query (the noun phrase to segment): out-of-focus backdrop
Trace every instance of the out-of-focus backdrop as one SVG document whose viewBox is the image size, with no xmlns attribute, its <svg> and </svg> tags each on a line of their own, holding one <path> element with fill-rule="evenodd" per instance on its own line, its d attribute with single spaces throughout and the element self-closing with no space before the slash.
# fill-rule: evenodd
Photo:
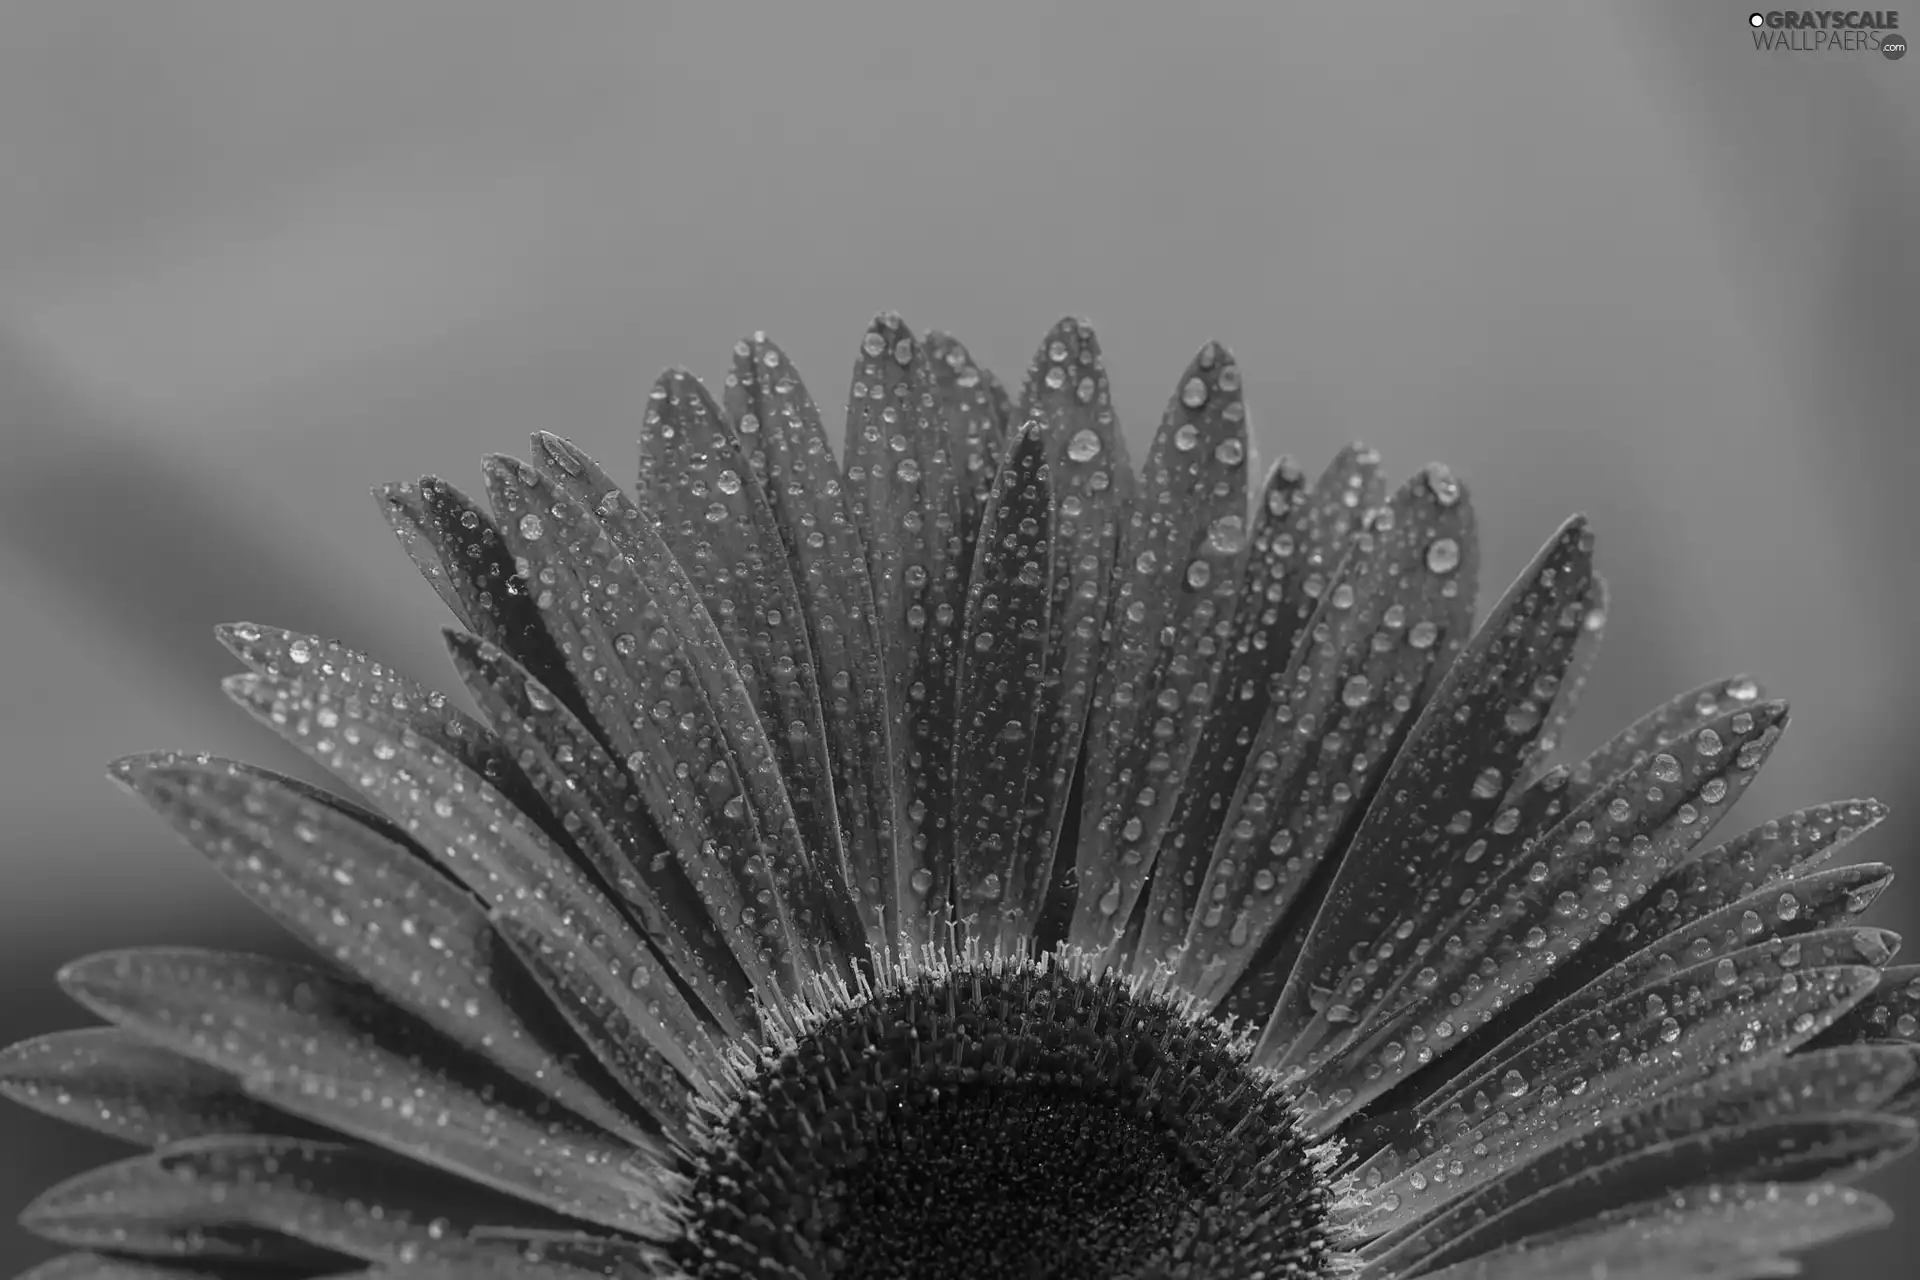
<svg viewBox="0 0 1920 1280">
<path fill-rule="evenodd" d="M 101 779 L 110 757 L 188 745 L 299 766 L 220 697 L 213 622 L 241 617 L 330 633 L 438 680 L 438 604 L 393 545 L 366 489 L 433 468 L 470 482 L 480 456 L 551 427 L 625 469 L 649 380 L 675 362 L 717 380 L 735 336 L 765 327 L 790 349 L 828 409 L 842 403 L 855 340 L 876 308 L 955 332 L 1008 377 L 1058 314 L 1086 314 L 1100 328 L 1125 423 L 1143 442 L 1190 351 L 1217 336 L 1241 357 L 1261 448 L 1317 466 L 1354 436 L 1382 447 L 1401 470 L 1444 457 L 1470 480 L 1480 506 L 1488 578 L 1506 580 L 1567 512 L 1593 515 L 1614 593 L 1607 647 L 1573 747 L 1583 748 L 1680 687 L 1744 667 L 1796 698 L 1795 723 L 1743 816 L 1870 792 L 1899 807 L 1867 853 L 1905 865 L 1918 833 L 1914 380 L 1920 370 L 1920 57 L 1756 52 L 1741 3 L 1044 5 L 1012 0 L 941 6 L 423 3 L 356 5 L 27 0 L 0 13 L 0 1040 L 85 1021 L 52 993 L 55 964 L 84 950 L 164 940 L 283 945 L 161 825 Z M 10 1108 L 0 1110 L 0 1212 L 107 1150 Z M 1817 1276 L 1892 1275 L 1920 1241 L 1920 1196 L 1909 1165 L 1899 1227 L 1816 1259 Z M 1912 874 L 1882 913 L 1893 925 L 1920 926 Z M 0 1227 L 0 1263 L 18 1267 L 44 1251 Z"/>
</svg>

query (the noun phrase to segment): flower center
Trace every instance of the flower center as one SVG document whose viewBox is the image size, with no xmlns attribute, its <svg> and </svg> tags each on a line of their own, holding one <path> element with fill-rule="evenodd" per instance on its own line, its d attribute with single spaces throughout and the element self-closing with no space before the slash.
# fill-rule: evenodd
<svg viewBox="0 0 1920 1280">
<path fill-rule="evenodd" d="M 921 974 L 825 1018 L 752 1077 L 726 1120 L 716 1122 L 694 1180 L 684 1266 L 696 1276 L 799 1276 L 1089 1280 L 1127 1277 L 1326 1276 L 1334 1253 L 1327 1227 L 1332 1190 L 1281 1089 L 1211 1020 L 1187 1015 L 1171 1000 L 1109 976 L 1089 978 L 1050 960 Z"/>
</svg>

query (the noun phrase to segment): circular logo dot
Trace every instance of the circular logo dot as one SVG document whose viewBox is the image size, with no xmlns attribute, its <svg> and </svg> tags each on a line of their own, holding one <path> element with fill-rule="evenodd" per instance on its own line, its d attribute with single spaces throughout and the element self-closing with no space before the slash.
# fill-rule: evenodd
<svg viewBox="0 0 1920 1280">
<path fill-rule="evenodd" d="M 1903 36 L 1895 33 L 1890 33 L 1881 37 L 1880 44 L 1880 49 L 1884 56 L 1890 60 L 1897 60 L 1904 56 L 1907 50 L 1907 45 Z"/>
<path fill-rule="evenodd" d="M 1765 22 L 1765 18 L 1763 14 L 1758 12 L 1753 12 L 1749 18 L 1749 22 L 1752 27 L 1757 28 L 1764 26 Z"/>
</svg>

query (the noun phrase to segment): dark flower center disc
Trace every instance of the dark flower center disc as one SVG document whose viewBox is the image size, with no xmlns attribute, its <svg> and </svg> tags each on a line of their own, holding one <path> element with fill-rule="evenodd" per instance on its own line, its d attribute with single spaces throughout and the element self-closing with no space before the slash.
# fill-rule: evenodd
<svg viewBox="0 0 1920 1280">
<path fill-rule="evenodd" d="M 1054 967 L 1010 967 L 924 977 L 833 1015 L 762 1069 L 714 1137 L 694 1181 L 688 1269 L 698 1276 L 799 1276 L 1094 1280 L 1134 1277 L 1319 1277 L 1327 1274 L 1329 1189 L 1280 1087 L 1252 1068 L 1217 1025 L 1113 978 L 1084 979 Z"/>
</svg>

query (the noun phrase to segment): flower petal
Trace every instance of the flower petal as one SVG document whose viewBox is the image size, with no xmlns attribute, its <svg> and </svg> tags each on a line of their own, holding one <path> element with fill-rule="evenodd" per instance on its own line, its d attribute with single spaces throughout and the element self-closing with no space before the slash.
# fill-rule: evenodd
<svg viewBox="0 0 1920 1280">
<path fill-rule="evenodd" d="M 1006 954 L 1030 934 L 1048 890 L 1053 852 L 1021 839 L 1035 778 L 1036 728 L 1051 721 L 1045 678 L 1049 662 L 1053 515 L 1045 445 L 1035 425 L 1023 429 L 998 475 L 980 532 L 977 557 L 969 582 L 955 701 L 954 888 L 956 907 L 973 937 Z"/>
<path fill-rule="evenodd" d="M 1456 874 L 1436 881 L 1436 893 L 1445 911 L 1437 921 L 1409 932 L 1439 944 L 1424 956 L 1412 951 L 1407 962 L 1384 967 L 1379 981 L 1364 972 L 1343 978 L 1337 994 L 1364 1011 L 1349 1050 L 1310 1069 L 1308 1087 L 1328 1100 L 1354 1090 L 1328 1117 L 1378 1096 L 1424 1060 L 1418 1052 L 1394 1053 L 1388 1045 L 1429 1045 L 1443 1052 L 1552 972 L 1563 960 L 1583 947 L 1687 854 L 1746 790 L 1777 739 L 1787 711 L 1777 701 L 1735 711 L 1616 778 L 1535 841 L 1490 843 L 1484 871 L 1475 874 L 1470 853 Z"/>
<path fill-rule="evenodd" d="M 0 1095 L 59 1119 L 141 1145 L 158 1146 L 207 1135 L 256 1133 L 297 1134 L 308 1130 L 302 1122 L 267 1107 L 245 1094 L 230 1075 L 152 1044 L 118 1028 L 98 1027 L 53 1033 L 0 1050 Z"/>
<path fill-rule="evenodd" d="M 1788 881 L 1804 876 L 1885 818 L 1886 807 L 1874 801 L 1848 801 L 1817 806 L 1766 822 L 1696 857 L 1687 858 L 1614 925 L 1554 974 L 1555 983 L 1573 979 L 1584 982 L 1631 951 L 1772 887 L 1783 892 Z M 1867 876 L 1849 888 L 1848 915 L 1863 911 L 1885 882 L 1880 876 Z M 1761 911 L 1762 920 L 1778 920 L 1778 911 Z"/>
<path fill-rule="evenodd" d="M 848 511 L 839 470 L 813 402 L 784 353 L 762 335 L 736 344 L 734 366 L 726 382 L 725 404 L 773 513 L 800 596 L 821 692 L 834 785 L 849 868 L 849 882 L 874 955 L 889 951 L 902 931 L 912 854 L 906 843 L 905 784 L 889 711 L 866 546 Z"/>
<path fill-rule="evenodd" d="M 1578 1228 L 1520 1242 L 1496 1252 L 1432 1272 L 1425 1280 L 1585 1280 L 1602 1273 L 1612 1280 L 1741 1280 L 1746 1277 L 1795 1275 L 1797 1268 L 1779 1269 L 1775 1255 L 1803 1251 L 1832 1239 L 1886 1225 L 1893 1215 L 1883 1201 L 1866 1193 L 1830 1184 L 1799 1185 L 1768 1183 L 1698 1187 L 1607 1214 Z"/>
<path fill-rule="evenodd" d="M 1469 850 L 1479 831 L 1498 826 L 1494 817 L 1540 726 L 1538 682 L 1551 677 L 1548 695 L 1556 690 L 1584 623 L 1593 538 L 1576 519 L 1562 528 L 1509 590 L 1454 663 L 1408 735 L 1344 854 L 1260 1043 L 1260 1059 L 1298 1064 L 1318 1059 L 1346 1041 L 1366 1009 L 1343 994 L 1352 957 L 1388 948 L 1394 974 L 1410 967 L 1409 938 L 1431 938 L 1446 906 L 1437 884 L 1471 866 Z M 1404 939 L 1394 936 L 1404 920 L 1411 924 Z"/>
<path fill-rule="evenodd" d="M 1885 1156 L 1913 1140 L 1913 1123 L 1871 1113 L 1914 1076 L 1916 1060 L 1899 1050 L 1855 1047 L 1776 1060 L 1679 1091 L 1641 1112 L 1592 1131 L 1484 1186 L 1385 1249 L 1368 1248 L 1370 1267 L 1442 1266 L 1536 1234 L 1572 1225 L 1655 1194 L 1710 1181 L 1808 1180 Z"/>
<path fill-rule="evenodd" d="M 271 1232 L 354 1258 L 399 1263 L 426 1257 L 461 1259 L 493 1253 L 513 1257 L 513 1247 L 499 1242 L 475 1243 L 465 1238 L 481 1225 L 553 1227 L 567 1220 L 525 1203 L 367 1147 L 289 1138 L 222 1137 L 203 1139 L 89 1171 L 43 1193 L 21 1216 L 27 1229 L 64 1245 L 169 1255 L 178 1240 L 208 1229 L 249 1229 Z"/>
<path fill-rule="evenodd" d="M 1206 716 L 1238 593 L 1243 537 L 1220 537 L 1222 528 L 1243 532 L 1247 508 L 1247 439 L 1240 370 L 1226 349 L 1210 341 L 1188 365 L 1148 455 L 1137 498 L 1121 533 L 1107 638 L 1087 735 L 1087 770 L 1076 860 L 1078 897 L 1067 941 L 1076 946 L 1117 960 Z"/>
<path fill-rule="evenodd" d="M 1199 887 L 1178 965 L 1179 982 L 1211 1006 L 1221 1001 L 1250 964 L 1262 942 L 1306 891 L 1308 881 L 1369 801 L 1440 665 L 1470 629 L 1476 556 L 1472 508 L 1457 480 L 1432 469 L 1404 485 L 1389 505 L 1374 512 L 1310 623 L 1249 753 L 1250 761 L 1224 811 L 1223 828 Z"/>
<path fill-rule="evenodd" d="M 888 714 L 894 726 L 894 750 L 903 753 L 907 828 L 896 832 L 904 890 L 898 902 L 900 931 L 917 944 L 933 941 L 952 904 L 953 697 L 968 566 L 961 559 L 960 475 L 952 463 L 947 426 L 936 418 L 935 377 L 927 351 L 897 315 L 876 316 L 863 339 L 850 387 L 844 458 L 848 510 L 864 541 L 871 571 L 877 627 L 885 664 Z"/>
<path fill-rule="evenodd" d="M 1850 966 L 1882 967 L 1894 951 L 1899 935 L 1875 928 L 1832 928 L 1786 936 L 1790 941 L 1753 942 L 1750 946 L 1722 944 L 1720 948 L 1702 948 L 1696 959 L 1690 948 L 1686 963 L 1650 961 L 1647 966 L 1622 966 L 1618 978 L 1611 973 L 1484 1056 L 1466 1071 L 1419 1104 L 1418 1113 L 1424 1120 L 1435 1121 L 1453 1110 L 1498 1093 L 1505 1068 L 1530 1056 L 1530 1051 L 1545 1043 L 1566 1043 L 1574 1028 L 1593 1024 L 1606 1008 L 1621 1008 L 1630 998 L 1650 993 L 1648 1004 L 1663 1003 L 1673 974 L 1688 969 L 1698 977 L 1711 971 L 1712 980 L 1724 986 L 1738 982 L 1756 963 L 1773 963 L 1785 974 L 1801 968 L 1816 969 Z"/>
<path fill-rule="evenodd" d="M 1092 699 L 1103 657 L 1121 521 L 1135 482 L 1125 440 L 1111 405 L 1111 390 L 1095 333 L 1085 322 L 1064 318 L 1048 333 L 1027 372 L 1016 424 L 1036 424 L 1043 440 L 1053 499 L 1052 582 L 1044 679 L 1032 713 L 1034 741 L 1031 768 L 1037 784 L 1020 840 L 1051 868 L 1052 887 L 1062 890 L 1075 865 L 1073 851 L 1060 858 L 1060 845 L 1072 811 Z"/>
<path fill-rule="evenodd" d="M 1309 490 L 1303 474 L 1287 459 L 1280 459 L 1269 473 L 1256 508 L 1240 596 L 1213 701 L 1155 865 L 1134 971 L 1141 975 L 1169 959 L 1168 949 L 1183 946 L 1200 890 L 1200 877 L 1209 864 L 1231 802 L 1277 693 L 1286 692 L 1283 677 L 1316 609 L 1342 565 L 1362 517 L 1384 499 L 1375 453 L 1357 445 L 1347 448 Z"/>
<path fill-rule="evenodd" d="M 1660 1142 L 1615 1154 L 1606 1143 L 1578 1143 L 1579 1150 L 1557 1151 L 1543 1163 L 1552 1164 L 1562 1180 L 1508 1208 L 1493 1200 L 1478 1208 L 1500 1214 L 1459 1238 L 1434 1258 L 1440 1265 L 1536 1234 L 1589 1222 L 1594 1212 L 1622 1208 L 1655 1193 L 1681 1191 L 1711 1178 L 1798 1182 L 1831 1175 L 1854 1177 L 1912 1149 L 1917 1134 L 1914 1122 L 1889 1116 L 1819 1115 L 1768 1121 L 1739 1121 L 1695 1132 L 1669 1132 Z"/>
<path fill-rule="evenodd" d="M 1383 1152 L 1368 1159 L 1363 1176 L 1392 1171 L 1366 1223 L 1369 1231 L 1385 1231 L 1409 1223 L 1589 1128 L 1643 1107 L 1656 1091 L 1670 1091 L 1730 1069 L 1779 1057 L 1802 1045 L 1872 990 L 1879 971 L 1867 965 L 1801 966 L 1783 962 L 1793 939 L 1777 939 L 1734 954 L 1725 968 L 1716 961 L 1681 971 L 1665 981 L 1594 1009 L 1514 1056 L 1491 1089 L 1479 1089 L 1477 1080 L 1454 1092 L 1463 1102 L 1423 1129 L 1423 1144 L 1403 1164 L 1399 1155 Z M 1606 1053 L 1595 1054 L 1596 1042 L 1606 1043 Z"/>
<path fill-rule="evenodd" d="M 958 339 L 936 330 L 925 335 L 928 365 L 934 377 L 937 414 L 947 428 L 949 454 L 958 473 L 962 545 L 959 562 L 967 567 L 973 565 L 979 528 L 996 475 L 1007 450 L 1010 433 L 1019 424 L 1011 420 L 1006 392 L 992 375 L 974 362 L 970 353 Z"/>
<path fill-rule="evenodd" d="M 571 446 L 543 432 L 535 442 L 545 473 L 499 456 L 488 460 L 489 493 L 517 552 L 553 584 L 540 600 L 543 615 L 595 704 L 595 719 L 636 781 L 745 971 L 767 994 L 798 991 L 816 968 L 840 973 L 865 940 L 830 853 L 804 844 L 763 723 L 711 616 L 652 519 Z"/>
<path fill-rule="evenodd" d="M 1861 1041 L 1897 1041 L 1920 1044 L 1920 965 L 1906 964 L 1883 968 L 1880 982 L 1872 993 L 1839 1019 L 1815 1043 L 1822 1046 L 1845 1044 Z"/>
<path fill-rule="evenodd" d="M 1596 572 L 1590 579 L 1586 595 L 1582 629 L 1576 637 L 1564 671 L 1558 679 L 1543 714 L 1542 726 L 1520 767 L 1516 771 L 1516 790 L 1527 781 L 1536 780 L 1559 745 L 1561 734 L 1577 708 L 1579 697 L 1598 655 L 1607 614 L 1608 590 L 1604 578 Z"/>
<path fill-rule="evenodd" d="M 335 695 L 367 699 L 404 719 L 407 727 L 458 759 L 559 840 L 565 841 L 563 829 L 502 744 L 486 727 L 454 706 L 443 694 L 409 680 L 394 670 L 338 642 L 263 625 L 243 622 L 217 625 L 214 632 L 221 643 L 251 670 L 266 675 L 320 685 Z"/>
<path fill-rule="evenodd" d="M 1737 675 L 1709 683 L 1669 700 L 1634 723 L 1587 757 L 1572 772 L 1569 789 L 1570 802 L 1577 804 L 1624 773 L 1674 743 L 1693 736 L 1715 720 L 1768 698 L 1766 690 L 1749 676 Z"/>
<path fill-rule="evenodd" d="M 1845 958 L 1815 960 L 1818 948 L 1808 935 L 1862 911 L 1877 891 L 1891 881 L 1891 872 L 1880 864 L 1861 864 L 1817 872 L 1764 889 L 1615 958 L 1582 984 L 1564 985 L 1559 971 L 1407 1084 L 1409 1089 L 1423 1091 L 1422 1114 L 1437 1112 L 1447 1081 L 1471 1073 L 1486 1074 L 1555 1027 L 1590 1009 L 1651 985 L 1676 970 L 1716 960 L 1774 937 L 1801 936 L 1809 943 L 1799 963 L 1865 963 L 1882 967 L 1898 948 L 1899 936 L 1882 929 L 1851 929 Z M 1585 960 L 1592 946 L 1575 957 Z"/>
<path fill-rule="evenodd" d="M 580 948 L 557 939 L 534 924 L 527 923 L 507 910 L 495 912 L 494 926 L 603 1068 L 672 1140 L 684 1144 L 692 1088 L 714 1088 L 704 1075 L 690 1086 L 667 1058 L 649 1044 L 644 1030 L 630 1013 L 630 1002 L 612 997 L 602 985 L 577 972 Z M 644 995 L 648 987 L 673 981 L 666 972 L 634 971 L 629 980 L 634 993 Z"/>
<path fill-rule="evenodd" d="M 511 654 L 584 718 L 585 705 L 535 607 L 533 593 L 490 515 L 455 487 L 431 475 L 414 484 L 390 484 L 375 491 L 384 513 L 409 556 L 468 631 L 487 639 Z"/>
<path fill-rule="evenodd" d="M 447 870 L 491 906 L 511 905 L 557 938 L 583 940 L 581 972 L 606 989 L 626 991 L 628 974 L 637 966 L 658 967 L 659 957 L 578 865 L 477 774 L 363 700 L 340 699 L 310 685 L 249 674 L 228 679 L 225 689 L 244 709 L 385 809 Z M 702 1071 L 704 1023 L 685 1001 L 670 993 L 648 1000 L 639 1022 L 648 1027 L 652 1043 L 692 1079 Z"/>
<path fill-rule="evenodd" d="M 634 1122 L 567 1064 L 540 995 L 529 987 L 510 960 L 502 966 L 499 940 L 474 896 L 431 863 L 423 853 L 292 791 L 275 775 L 233 761 L 162 753 L 120 760 L 111 768 L 114 778 L 146 801 L 243 893 L 315 950 L 351 971 L 400 1009 L 584 1117 L 620 1132 L 631 1130 Z"/>
<path fill-rule="evenodd" d="M 173 1050 L 240 1076 L 248 1092 L 274 1107 L 569 1216 L 629 1232 L 660 1231 L 673 1180 L 659 1168 L 660 1154 L 609 1136 L 473 1062 L 370 990 L 312 968 L 256 957 L 179 948 L 104 953 L 71 964 L 59 975 L 63 989 L 94 1012 Z"/>
<path fill-rule="evenodd" d="M 135 1259 L 110 1257 L 94 1253 L 65 1254 L 20 1274 L 15 1280 L 229 1280 L 254 1274 L 242 1265 L 232 1270 L 220 1270 L 215 1263 L 208 1268 L 155 1264 Z"/>
<path fill-rule="evenodd" d="M 698 891 L 642 809 L 639 791 L 624 768 L 607 755 L 591 731 L 511 657 L 485 640 L 449 630 L 444 635 L 456 668 L 485 715 L 499 727 L 502 740 L 569 832 L 573 845 L 723 1031 L 735 1035 L 754 1024 L 751 985 L 731 951 L 722 943 Z"/>
<path fill-rule="evenodd" d="M 640 505 L 657 519 L 659 532 L 705 604 L 760 716 L 803 843 L 838 868 L 838 882 L 847 885 L 849 877 L 835 810 L 822 707 L 800 599 L 774 515 L 737 433 L 696 377 L 675 370 L 656 382 L 640 435 Z"/>
</svg>

